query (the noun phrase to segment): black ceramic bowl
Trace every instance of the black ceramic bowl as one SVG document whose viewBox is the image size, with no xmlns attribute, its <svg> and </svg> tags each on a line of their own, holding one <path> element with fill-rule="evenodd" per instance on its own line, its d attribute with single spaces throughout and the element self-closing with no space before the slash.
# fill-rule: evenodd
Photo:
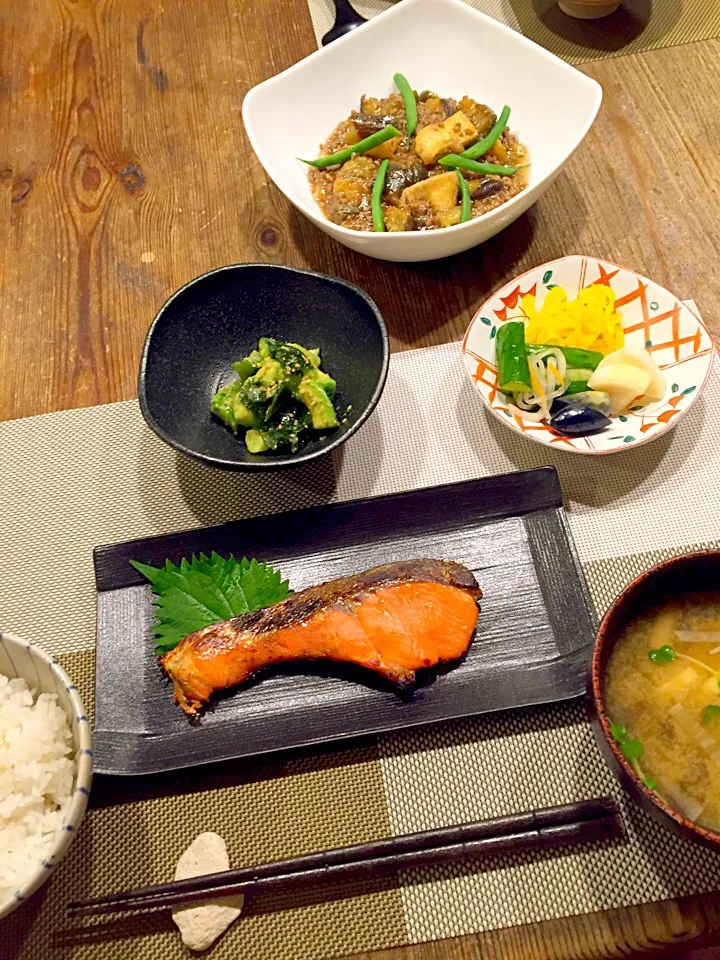
<svg viewBox="0 0 720 960">
<path fill-rule="evenodd" d="M 264 264 L 235 264 L 206 273 L 181 288 L 161 308 L 148 332 L 141 360 L 138 389 L 141 409 L 146 422 L 162 439 L 181 452 L 211 466 L 239 470 L 267 470 L 296 465 L 329 453 L 349 438 L 374 410 L 384 388 L 389 362 L 389 346 L 383 319 L 375 304 L 362 289 L 337 278 L 283 266 Z M 312 438 L 295 454 L 288 452 L 248 453 L 241 434 L 236 435 L 209 411 L 213 393 L 236 377 L 230 363 L 247 355 L 264 335 L 321 350 L 322 366 L 337 382 L 335 405 L 340 418 L 350 405 L 350 413 L 338 429 Z"/>
<path fill-rule="evenodd" d="M 632 798 L 655 819 L 674 832 L 720 852 L 720 833 L 712 831 L 688 819 L 674 809 L 658 794 L 645 786 L 623 754 L 610 732 L 611 721 L 607 713 L 605 693 L 605 678 L 607 666 L 616 643 L 630 622 L 665 599 L 705 591 L 720 591 L 720 551 L 712 550 L 679 556 L 658 565 L 635 579 L 615 601 L 605 615 L 599 629 L 594 649 L 588 690 L 591 721 L 597 741 L 608 764 Z"/>
</svg>

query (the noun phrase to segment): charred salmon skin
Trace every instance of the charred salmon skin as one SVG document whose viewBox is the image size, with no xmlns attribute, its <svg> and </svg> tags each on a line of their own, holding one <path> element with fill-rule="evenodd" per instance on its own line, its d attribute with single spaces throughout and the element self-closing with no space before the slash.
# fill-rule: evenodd
<svg viewBox="0 0 720 960">
<path fill-rule="evenodd" d="M 207 703 L 213 693 L 241 684 L 258 671 L 275 664 L 299 660 L 328 660 L 352 663 L 373 670 L 401 688 L 413 684 L 417 671 L 460 658 L 467 650 L 475 633 L 482 593 L 472 573 L 461 564 L 432 559 L 390 563 L 356 575 L 340 578 L 306 589 L 273 606 L 207 627 L 183 639 L 179 645 L 160 659 L 172 681 L 177 702 L 190 715 Z"/>
</svg>

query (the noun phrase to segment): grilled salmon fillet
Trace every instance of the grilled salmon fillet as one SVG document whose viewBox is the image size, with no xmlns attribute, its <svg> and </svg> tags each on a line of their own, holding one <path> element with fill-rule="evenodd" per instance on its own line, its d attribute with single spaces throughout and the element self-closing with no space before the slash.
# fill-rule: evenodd
<svg viewBox="0 0 720 960">
<path fill-rule="evenodd" d="M 204 628 L 182 640 L 179 645 L 160 659 L 173 684 L 177 703 L 190 715 L 207 703 L 213 693 L 242 683 L 258 671 L 272 665 L 295 660 L 328 660 L 352 663 L 379 673 L 401 688 L 413 684 L 417 670 L 462 657 L 474 636 L 482 593 L 472 573 L 461 564 L 433 559 L 390 563 L 356 575 L 336 579 L 306 589 L 273 606 Z"/>
</svg>

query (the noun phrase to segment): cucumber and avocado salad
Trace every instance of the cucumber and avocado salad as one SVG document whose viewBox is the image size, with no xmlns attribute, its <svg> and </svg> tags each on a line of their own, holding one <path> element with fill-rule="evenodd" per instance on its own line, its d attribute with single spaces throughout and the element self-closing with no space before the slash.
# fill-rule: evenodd
<svg viewBox="0 0 720 960">
<path fill-rule="evenodd" d="M 245 358 L 232 364 L 239 377 L 220 389 L 212 398 L 210 410 L 235 432 L 246 429 L 245 442 L 251 454 L 283 449 L 296 453 L 302 442 L 310 437 L 310 431 L 334 430 L 339 424 L 333 401 L 336 385 L 335 380 L 322 370 L 319 350 L 270 338 L 261 338 L 256 349 Z"/>
<path fill-rule="evenodd" d="M 498 371 L 498 384 L 500 391 L 506 394 L 512 394 L 524 392 L 531 389 L 530 374 L 527 359 L 527 349 L 525 341 L 525 327 L 523 321 L 508 321 L 498 327 L 496 342 L 496 356 Z"/>
</svg>

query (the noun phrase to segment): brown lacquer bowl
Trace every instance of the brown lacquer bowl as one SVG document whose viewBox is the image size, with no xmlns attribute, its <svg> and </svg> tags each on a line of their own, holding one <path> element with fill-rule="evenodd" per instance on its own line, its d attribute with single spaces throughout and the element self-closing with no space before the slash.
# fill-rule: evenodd
<svg viewBox="0 0 720 960">
<path fill-rule="evenodd" d="M 656 793 L 645 786 L 624 756 L 610 732 L 611 721 L 607 713 L 605 699 L 605 676 L 607 665 L 616 643 L 631 620 L 651 608 L 656 607 L 660 600 L 708 590 L 720 590 L 720 550 L 710 550 L 676 557 L 660 564 L 635 579 L 614 602 L 605 615 L 600 626 L 593 653 L 588 690 L 591 721 L 596 738 L 606 761 L 626 790 L 641 807 L 655 819 L 674 832 L 720 852 L 720 834 L 690 820 L 675 810 Z"/>
</svg>

